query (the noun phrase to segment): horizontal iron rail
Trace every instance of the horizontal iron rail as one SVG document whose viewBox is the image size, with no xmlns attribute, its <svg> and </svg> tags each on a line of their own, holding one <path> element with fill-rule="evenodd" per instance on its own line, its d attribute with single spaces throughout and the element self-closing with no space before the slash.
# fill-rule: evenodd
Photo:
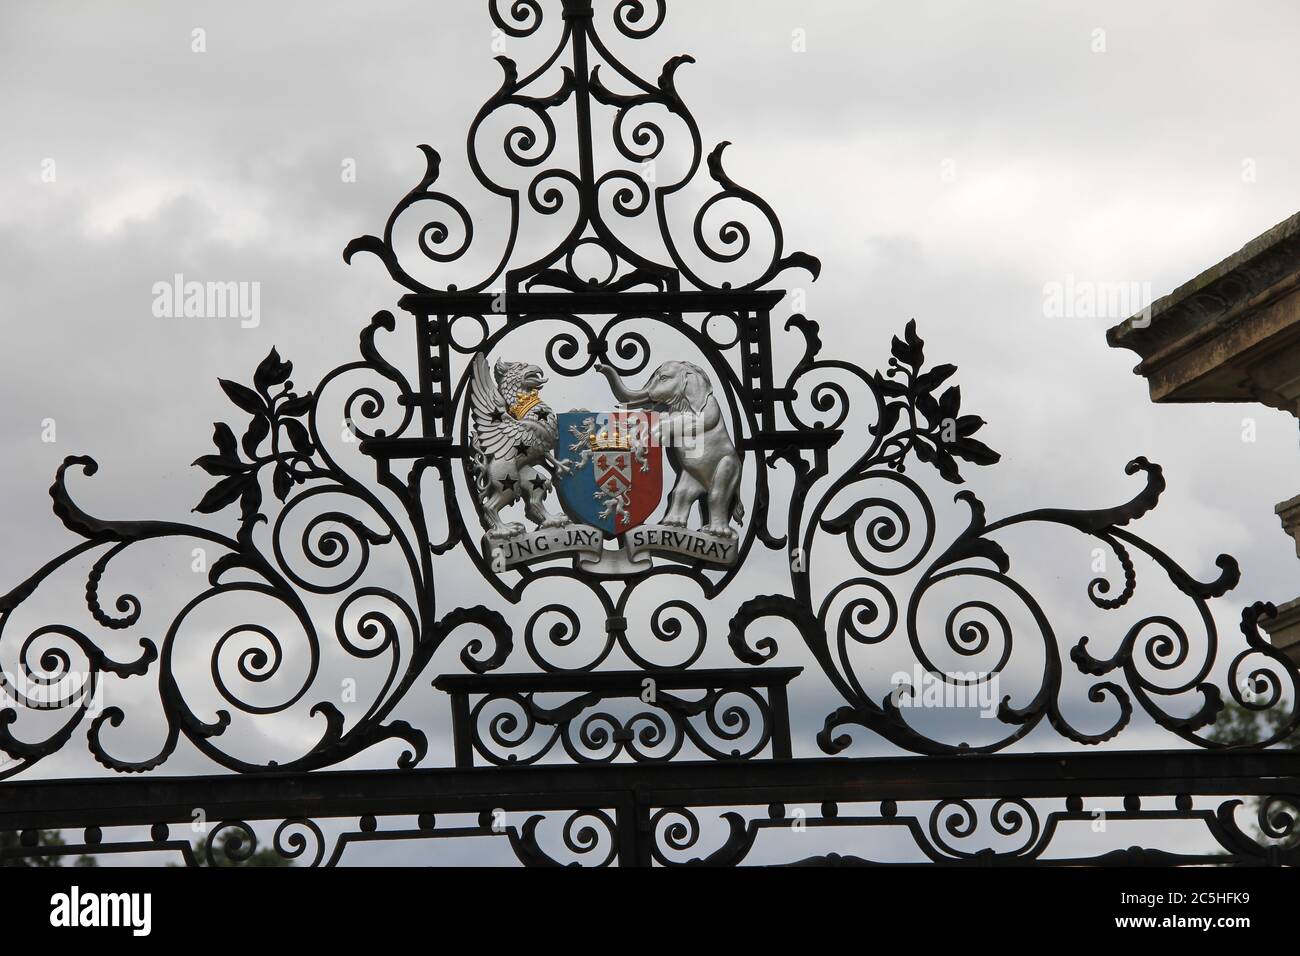
<svg viewBox="0 0 1300 956">
<path fill-rule="evenodd" d="M 802 672 L 802 667 L 764 669 L 738 668 L 691 670 L 657 670 L 560 673 L 496 674 L 457 674 L 440 676 L 434 682 L 435 688 L 451 693 L 480 694 L 498 692 L 580 692 L 591 691 L 640 693 L 645 681 L 652 680 L 658 688 L 667 690 L 684 689 L 704 690 L 765 688 L 780 684 L 787 684 Z"/>
<path fill-rule="evenodd" d="M 630 795 L 642 807 L 718 807 L 890 800 L 915 800 L 1187 795 L 1219 796 L 1300 793 L 1300 753 L 1285 751 L 1186 751 L 1182 750 L 861 758 L 812 758 L 760 761 L 421 769 L 79 779 L 10 782 L 0 786 L 0 830 L 45 829 L 84 826 L 148 825 L 191 820 L 198 807 L 211 819 L 247 821 L 504 810 L 536 811 L 625 806 Z"/>
<path fill-rule="evenodd" d="M 530 315 L 560 313 L 581 315 L 731 312 L 736 311 L 767 311 L 775 307 L 787 294 L 784 290 L 743 291 L 723 290 L 717 291 L 609 292 L 605 291 L 484 293 L 451 292 L 441 293 L 414 293 L 403 296 L 399 302 L 402 309 L 416 315 L 479 314 Z"/>
</svg>

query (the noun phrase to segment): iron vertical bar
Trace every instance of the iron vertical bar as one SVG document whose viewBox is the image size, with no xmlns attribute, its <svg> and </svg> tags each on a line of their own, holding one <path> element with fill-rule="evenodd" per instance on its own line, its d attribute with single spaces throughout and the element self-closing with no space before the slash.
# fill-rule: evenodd
<svg viewBox="0 0 1300 956">
<path fill-rule="evenodd" d="M 467 694 L 454 692 L 450 694 L 451 700 L 455 763 L 458 768 L 473 768 L 472 728 Z"/>
<path fill-rule="evenodd" d="M 432 364 L 431 373 L 437 376 L 438 399 L 435 410 L 441 413 L 441 436 L 451 439 L 454 428 L 454 408 L 449 400 L 452 390 L 450 374 L 450 357 L 451 315 L 441 315 L 436 316 L 436 334 L 437 355 L 431 359 Z"/>
<path fill-rule="evenodd" d="M 597 201 L 595 193 L 591 117 L 587 31 L 592 15 L 591 0 L 564 0 L 564 18 L 570 22 L 573 46 L 573 61 L 575 84 L 575 101 L 578 135 L 579 164 L 583 195 L 583 207 L 588 220 L 593 219 Z"/>
<path fill-rule="evenodd" d="M 766 310 L 756 311 L 753 315 L 758 378 L 762 402 L 762 426 L 765 431 L 772 431 L 776 429 L 775 410 L 773 392 L 774 387 L 770 332 L 770 312 Z"/>
<path fill-rule="evenodd" d="M 620 868 L 649 867 L 652 863 L 649 807 L 645 803 L 637 789 L 627 791 L 627 796 L 616 809 L 616 825 L 617 859 Z"/>
<path fill-rule="evenodd" d="M 433 392 L 432 377 L 432 361 L 433 345 L 431 331 L 432 318 L 429 314 L 421 312 L 416 315 L 416 322 L 419 388 L 418 400 L 420 409 L 423 433 L 426 438 L 431 438 L 437 435 L 436 421 L 431 401 Z"/>
<path fill-rule="evenodd" d="M 769 706 L 771 713 L 772 750 L 774 759 L 792 759 L 792 747 L 789 718 L 787 686 L 782 682 L 775 682 L 769 686 Z"/>
</svg>

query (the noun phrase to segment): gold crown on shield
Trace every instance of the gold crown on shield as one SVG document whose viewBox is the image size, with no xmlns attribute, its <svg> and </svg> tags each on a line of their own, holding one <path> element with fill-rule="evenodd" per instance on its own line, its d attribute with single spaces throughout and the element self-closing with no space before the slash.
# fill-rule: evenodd
<svg viewBox="0 0 1300 956">
<path fill-rule="evenodd" d="M 598 452 L 605 451 L 630 451 L 633 446 L 633 437 L 631 433 L 621 431 L 617 428 L 611 433 L 604 429 L 597 434 L 592 434 L 588 440 L 593 450 Z"/>
</svg>

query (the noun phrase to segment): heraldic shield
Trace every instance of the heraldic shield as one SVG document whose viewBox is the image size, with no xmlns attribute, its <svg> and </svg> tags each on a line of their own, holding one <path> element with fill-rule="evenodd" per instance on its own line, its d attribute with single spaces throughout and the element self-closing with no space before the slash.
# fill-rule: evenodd
<svg viewBox="0 0 1300 956">
<path fill-rule="evenodd" d="M 558 478 L 557 489 L 564 510 L 574 521 L 600 529 L 610 538 L 615 538 L 645 523 L 657 508 L 663 496 L 662 454 L 656 434 L 657 413 L 630 411 L 600 412 L 575 411 L 559 415 L 556 458 L 570 465 Z"/>
</svg>

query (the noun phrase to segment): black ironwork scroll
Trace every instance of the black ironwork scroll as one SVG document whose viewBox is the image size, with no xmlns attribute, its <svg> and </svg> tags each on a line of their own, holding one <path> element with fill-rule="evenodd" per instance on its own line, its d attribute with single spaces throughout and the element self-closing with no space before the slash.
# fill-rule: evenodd
<svg viewBox="0 0 1300 956">
<path fill-rule="evenodd" d="M 936 495 L 1000 461 L 956 383 L 957 367 L 933 360 L 915 322 L 896 329 L 887 368 L 872 373 L 824 349 L 818 323 L 798 314 L 779 319 L 787 276 L 818 277 L 818 260 L 790 249 L 771 205 L 726 173 L 723 142 L 709 151 L 676 83 L 690 57 L 671 58 L 654 81 L 632 72 L 616 47 L 652 37 L 666 18 L 665 0 L 491 2 L 491 21 L 513 40 L 555 36 L 531 66 L 501 56 L 502 83 L 470 124 L 466 167 L 502 218 L 477 228 L 467 201 L 444 189 L 442 154 L 424 145 L 425 173 L 376 235 L 352 240 L 343 257 L 374 256 L 404 290 L 400 312 L 379 311 L 360 333 L 358 356 L 304 390 L 275 349 L 242 381 L 219 382 L 235 409 L 194 464 L 213 479 L 195 511 L 227 521 L 225 532 L 200 523 L 96 517 L 76 502 L 95 460 L 69 456 L 50 489 L 55 516 L 82 540 L 0 597 L 0 653 L 9 703 L 0 713 L 6 799 L 0 826 L 22 836 L 0 855 L 169 851 L 198 866 L 241 861 L 261 840 L 288 862 L 330 864 L 363 842 L 501 836 L 522 863 L 670 864 L 751 862 L 773 831 L 905 834 L 921 859 L 942 863 L 1141 862 L 1293 862 L 1296 769 L 1289 753 L 1264 750 L 1295 732 L 1296 670 L 1256 629 L 1266 604 L 1246 608 L 1239 637 L 1221 638 L 1209 606 L 1239 582 L 1230 556 L 1204 581 L 1132 530 L 1165 490 L 1161 467 L 1141 457 L 1124 467 L 1135 485 L 1130 501 L 1093 510 L 1044 507 L 993 518 L 972 490 Z M 1012 555 L 1016 533 L 1048 528 L 1079 537 L 1110 568 L 1077 583 L 1097 628 L 1052 613 Z M 157 612 L 118 582 L 121 557 L 144 543 L 196 542 L 213 555 L 200 588 L 173 613 Z M 1199 827 L 1218 850 L 1118 849 L 1056 855 L 1052 838 L 1095 812 L 1107 796 L 1116 822 L 1172 820 Z M 202 799 L 179 777 L 108 807 L 102 787 L 163 770 L 182 744 L 233 774 L 206 780 Z M 915 705 L 927 690 L 988 698 L 978 739 L 927 723 Z M 1119 739 L 1136 718 L 1187 745 L 1159 756 L 1164 778 L 1128 756 L 1073 751 Z M 81 736 L 113 782 L 40 781 L 32 769 Z M 801 739 L 788 702 L 806 678 L 781 662 L 813 663 L 807 677 L 836 696 L 819 732 Z M 84 584 L 82 623 L 31 621 L 28 608 L 66 573 Z M 437 767 L 427 730 L 403 717 L 434 681 L 438 712 L 453 718 L 452 766 Z M 1230 749 L 1212 730 L 1227 703 L 1255 714 L 1281 714 L 1268 738 Z M 169 829 L 202 804 L 215 822 L 201 858 Z M 103 689 L 121 682 L 157 687 L 139 717 Z M 869 839 L 857 852 L 794 853 L 786 862 L 876 862 Z M 336 691 L 341 664 L 364 675 L 358 706 L 345 711 Z M 158 729 L 152 754 L 124 753 L 123 726 Z M 82 838 L 57 849 L 38 845 L 39 828 L 82 827 Z M 1026 749 L 1066 748 L 1063 778 Z M 381 754 L 395 769 L 320 772 Z M 288 720 L 312 722 L 314 741 L 274 731 Z M 608 402 L 603 412 L 557 404 L 579 395 Z M 887 658 L 916 678 L 901 685 L 882 669 Z M 909 757 L 849 756 L 858 743 Z M 1156 606 L 1137 599 L 1138 580 L 1152 580 Z M 1109 792 L 1087 783 L 1104 762 Z M 416 377 L 395 355 L 414 346 Z M 1255 829 L 1241 821 L 1256 797 Z"/>
</svg>

